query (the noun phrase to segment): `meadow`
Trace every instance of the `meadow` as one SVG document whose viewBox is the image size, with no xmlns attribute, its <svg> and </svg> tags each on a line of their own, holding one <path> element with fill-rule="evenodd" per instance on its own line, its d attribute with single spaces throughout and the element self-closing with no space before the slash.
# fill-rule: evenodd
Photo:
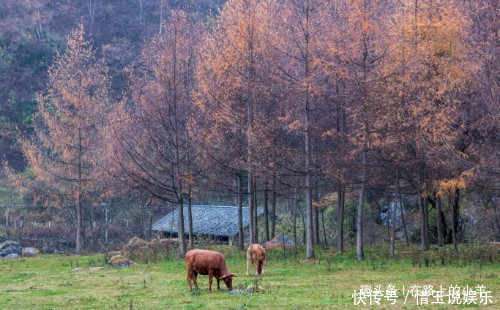
<svg viewBox="0 0 500 310">
<path fill-rule="evenodd" d="M 450 305 L 446 303 L 439 307 L 449 309 L 469 307 L 479 307 L 483 309 L 497 309 L 500 302 L 500 266 L 496 252 L 480 261 L 471 260 L 476 249 L 461 249 L 464 253 L 453 260 L 432 252 L 422 255 L 416 251 L 402 252 L 395 260 L 389 260 L 375 248 L 367 251 L 367 259 L 363 262 L 357 262 L 352 251 L 342 255 L 329 251 L 317 251 L 318 260 L 306 261 L 300 253 L 296 256 L 276 251 L 269 254 L 265 275 L 260 278 L 245 275 L 246 264 L 244 253 L 228 247 L 219 247 L 225 253 L 228 269 L 237 275 L 232 282 L 236 289 L 244 290 L 251 285 L 257 285 L 259 290 L 252 294 L 229 295 L 226 290 L 207 293 L 208 277 L 199 276 L 200 291 L 188 292 L 184 261 L 173 257 L 166 257 L 154 262 L 141 262 L 136 266 L 117 268 L 107 268 L 102 254 L 86 256 L 43 255 L 32 258 L 22 258 L 15 260 L 0 260 L 0 309 L 220 309 L 356 309 L 352 295 L 362 285 L 380 286 L 384 289 L 391 283 L 397 290 L 398 299 L 393 307 L 384 297 L 376 308 L 381 309 L 395 308 L 399 309 L 436 308 L 429 297 L 429 305 L 417 305 L 417 301 L 411 297 L 404 303 L 403 285 L 407 290 L 411 285 L 434 285 L 434 287 L 456 285 L 462 288 L 483 285 L 491 292 L 492 303 L 487 305 Z"/>
</svg>

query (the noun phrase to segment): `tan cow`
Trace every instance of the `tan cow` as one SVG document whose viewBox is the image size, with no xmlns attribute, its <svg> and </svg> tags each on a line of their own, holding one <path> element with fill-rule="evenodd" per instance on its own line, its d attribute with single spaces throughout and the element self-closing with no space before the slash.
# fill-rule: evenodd
<svg viewBox="0 0 500 310">
<path fill-rule="evenodd" d="M 258 244 L 253 244 L 251 245 L 250 245 L 247 251 L 247 267 L 246 274 L 248 277 L 249 273 L 249 265 L 251 264 L 255 266 L 256 270 L 256 271 L 255 275 L 259 275 L 264 274 L 264 268 L 266 257 L 266 252 L 264 248 L 260 245 Z"/>
</svg>

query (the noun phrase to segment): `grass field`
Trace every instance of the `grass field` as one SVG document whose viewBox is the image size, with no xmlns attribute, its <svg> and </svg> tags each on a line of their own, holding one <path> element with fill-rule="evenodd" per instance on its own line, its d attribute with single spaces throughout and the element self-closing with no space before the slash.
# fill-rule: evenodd
<svg viewBox="0 0 500 310">
<path fill-rule="evenodd" d="M 416 300 L 410 298 L 404 305 L 403 286 L 424 285 L 444 286 L 457 285 L 461 287 L 483 285 L 491 292 L 493 304 L 479 307 L 485 309 L 498 309 L 500 302 L 500 266 L 498 262 L 481 264 L 477 263 L 463 264 L 459 261 L 442 266 L 432 261 L 429 267 L 413 265 L 411 256 L 393 261 L 368 253 L 366 261 L 361 263 L 355 261 L 352 253 L 340 255 L 329 252 L 319 252 L 320 261 L 309 262 L 301 261 L 302 255 L 284 260 L 279 252 L 269 254 L 266 273 L 258 283 L 260 291 L 253 294 L 230 295 L 225 291 L 207 292 L 208 278 L 200 276 L 198 282 L 200 286 L 200 292 L 188 292 L 184 262 L 174 258 L 166 259 L 153 263 L 144 263 L 131 267 L 98 269 L 94 266 L 104 266 L 103 255 L 79 256 L 44 255 L 38 257 L 13 260 L 0 260 L 0 309 L 66 309 L 70 308 L 113 309 L 300 309 L 330 309 L 359 308 L 353 304 L 353 290 L 359 290 L 360 285 L 382 285 L 382 289 L 392 283 L 398 291 L 399 300 L 393 308 L 436 308 L 436 305 L 417 306 Z M 255 277 L 245 277 L 245 266 L 244 253 L 231 250 L 226 253 L 228 269 L 237 275 L 233 282 L 235 288 L 243 289 L 254 283 Z M 382 300 L 380 308 L 392 308 L 387 301 Z M 452 306 L 445 304 L 442 308 L 462 308 L 466 306 Z M 74 268 L 83 268 L 77 272 Z"/>
</svg>

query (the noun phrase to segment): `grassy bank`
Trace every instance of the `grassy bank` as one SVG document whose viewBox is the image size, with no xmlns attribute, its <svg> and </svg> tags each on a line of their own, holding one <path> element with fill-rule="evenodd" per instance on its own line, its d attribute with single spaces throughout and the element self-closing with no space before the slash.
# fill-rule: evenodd
<svg viewBox="0 0 500 310">
<path fill-rule="evenodd" d="M 441 265 L 433 257 L 429 266 L 414 263 L 415 257 L 411 255 L 392 261 L 387 260 L 369 252 L 365 262 L 359 263 L 353 259 L 353 252 L 338 256 L 332 252 L 319 252 L 320 261 L 301 261 L 302 256 L 282 258 L 281 253 L 272 253 L 268 261 L 266 272 L 258 284 L 261 291 L 254 294 L 230 295 L 225 291 L 207 293 L 208 277 L 199 276 L 200 291 L 191 293 L 187 291 L 185 266 L 183 261 L 172 258 L 120 269 L 99 269 L 94 267 L 104 265 L 102 255 L 82 256 L 43 255 L 39 257 L 14 260 L 0 260 L 0 309 L 19 309 L 115 308 L 154 309 L 277 309 L 306 309 L 357 308 L 353 303 L 352 293 L 363 285 L 382 285 L 382 289 L 392 283 L 398 291 L 399 299 L 396 304 L 396 308 L 417 308 L 416 299 L 409 299 L 404 306 L 402 289 L 414 285 L 430 285 L 447 287 L 451 285 L 466 286 L 485 285 L 493 297 L 493 304 L 482 308 L 496 308 L 500 302 L 500 266 L 497 261 L 493 263 L 458 262 Z M 243 289 L 254 284 L 254 277 L 246 277 L 244 253 L 228 249 L 227 258 L 228 269 L 238 276 L 234 279 L 234 287 Z M 389 302 L 382 300 L 380 308 L 389 308 Z M 445 304 L 443 308 L 459 308 Z M 426 308 L 436 308 L 433 304 Z M 75 267 L 82 269 L 74 272 Z"/>
</svg>

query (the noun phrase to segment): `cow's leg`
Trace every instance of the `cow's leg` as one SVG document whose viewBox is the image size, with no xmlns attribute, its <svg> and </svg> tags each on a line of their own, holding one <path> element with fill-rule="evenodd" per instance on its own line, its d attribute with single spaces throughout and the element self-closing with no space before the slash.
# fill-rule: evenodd
<svg viewBox="0 0 500 310">
<path fill-rule="evenodd" d="M 264 274 L 265 261 L 262 261 L 262 274 Z"/>
<path fill-rule="evenodd" d="M 198 290 L 197 277 L 198 273 L 195 271 L 193 271 L 193 280 L 195 287 L 196 290 Z"/>
<path fill-rule="evenodd" d="M 217 278 L 216 277 L 217 283 L 217 290 L 221 291 L 220 290 L 220 280 Z"/>
<path fill-rule="evenodd" d="M 209 287 L 208 291 L 211 292 L 211 288 L 213 279 L 213 271 L 209 271 Z"/>
<path fill-rule="evenodd" d="M 191 283 L 192 277 L 192 270 L 188 270 L 187 279 L 189 290 L 190 291 L 192 291 L 192 281 Z"/>
<path fill-rule="evenodd" d="M 254 264 L 255 270 L 255 274 L 256 276 L 259 275 L 258 272 L 258 267 L 259 263 L 257 260 Z"/>
<path fill-rule="evenodd" d="M 249 276 L 249 265 L 250 263 L 248 257 L 247 259 L 247 263 L 246 276 Z"/>
</svg>

